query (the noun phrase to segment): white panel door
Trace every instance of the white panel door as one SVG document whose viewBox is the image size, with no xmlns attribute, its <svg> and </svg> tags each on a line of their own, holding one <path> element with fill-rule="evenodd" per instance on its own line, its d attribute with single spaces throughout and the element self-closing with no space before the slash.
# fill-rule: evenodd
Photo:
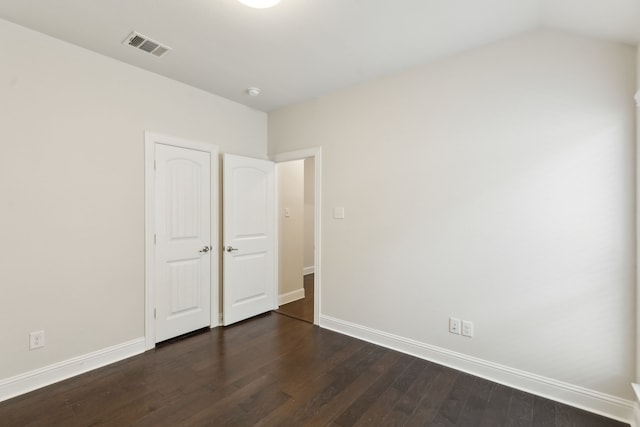
<svg viewBox="0 0 640 427">
<path fill-rule="evenodd" d="M 225 154 L 223 163 L 223 324 L 228 325 L 276 308 L 276 281 L 275 250 L 276 246 L 275 233 L 275 206 L 274 163 L 267 161 Z"/>
<path fill-rule="evenodd" d="M 155 153 L 156 169 L 155 209 L 156 215 L 156 273 L 157 283 L 155 300 L 156 314 L 156 342 L 165 340 L 210 325 L 211 242 L 211 165 L 210 153 L 186 148 L 157 144 Z"/>
</svg>

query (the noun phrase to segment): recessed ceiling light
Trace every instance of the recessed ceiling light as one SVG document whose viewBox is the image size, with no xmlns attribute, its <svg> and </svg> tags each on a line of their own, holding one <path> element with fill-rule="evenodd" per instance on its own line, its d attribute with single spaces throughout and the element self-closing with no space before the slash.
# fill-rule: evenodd
<svg viewBox="0 0 640 427">
<path fill-rule="evenodd" d="M 249 87 L 248 89 L 247 87 L 247 92 L 249 95 L 254 97 L 259 95 L 260 93 L 260 89 L 256 87 Z"/>
<path fill-rule="evenodd" d="M 280 2 L 280 0 L 238 0 L 238 1 L 247 6 L 254 8 L 269 8 L 274 6 Z"/>
</svg>

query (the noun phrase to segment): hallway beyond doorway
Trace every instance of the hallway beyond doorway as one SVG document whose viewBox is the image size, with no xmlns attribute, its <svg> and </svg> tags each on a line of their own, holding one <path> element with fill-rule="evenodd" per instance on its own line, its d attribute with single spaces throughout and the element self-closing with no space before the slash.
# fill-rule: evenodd
<svg viewBox="0 0 640 427">
<path fill-rule="evenodd" d="M 275 312 L 281 314 L 301 320 L 312 324 L 314 320 L 314 274 L 309 274 L 304 276 L 304 282 L 305 298 L 280 306 Z"/>
</svg>

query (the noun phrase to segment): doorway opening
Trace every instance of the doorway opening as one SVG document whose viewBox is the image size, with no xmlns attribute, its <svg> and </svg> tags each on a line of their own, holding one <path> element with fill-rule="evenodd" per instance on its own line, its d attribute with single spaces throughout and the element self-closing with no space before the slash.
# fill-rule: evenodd
<svg viewBox="0 0 640 427">
<path fill-rule="evenodd" d="M 278 209 L 278 275 L 279 279 L 278 288 L 278 313 L 310 323 L 314 323 L 314 311 L 315 295 L 314 290 L 315 254 L 314 227 L 315 205 L 315 160 L 312 156 L 308 158 L 277 163 Z"/>
<path fill-rule="evenodd" d="M 278 227 L 278 308 L 275 312 L 319 325 L 321 309 L 321 244 L 320 240 L 321 210 L 321 148 L 318 147 L 275 155 L 271 158 L 276 164 L 278 211 L 278 218 L 276 222 Z"/>
</svg>

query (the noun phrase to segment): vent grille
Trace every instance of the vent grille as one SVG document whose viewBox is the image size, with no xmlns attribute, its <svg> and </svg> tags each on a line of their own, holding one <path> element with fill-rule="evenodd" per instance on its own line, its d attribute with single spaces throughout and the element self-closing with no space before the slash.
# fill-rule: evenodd
<svg viewBox="0 0 640 427">
<path fill-rule="evenodd" d="M 123 44 L 126 44 L 132 47 L 154 55 L 155 56 L 160 57 L 166 54 L 171 48 L 165 45 L 163 45 L 137 32 L 133 32 L 124 40 Z"/>
<path fill-rule="evenodd" d="M 152 54 L 157 56 L 161 56 L 166 53 L 169 49 L 163 46 L 159 46 L 152 52 L 151 52 Z"/>
<path fill-rule="evenodd" d="M 153 52 L 159 46 L 158 44 L 148 40 L 145 40 L 138 48 L 142 50 L 149 53 Z"/>
<path fill-rule="evenodd" d="M 129 41 L 129 45 L 134 47 L 138 47 L 145 40 L 144 38 L 139 36 L 140 35 L 134 35 Z"/>
</svg>

